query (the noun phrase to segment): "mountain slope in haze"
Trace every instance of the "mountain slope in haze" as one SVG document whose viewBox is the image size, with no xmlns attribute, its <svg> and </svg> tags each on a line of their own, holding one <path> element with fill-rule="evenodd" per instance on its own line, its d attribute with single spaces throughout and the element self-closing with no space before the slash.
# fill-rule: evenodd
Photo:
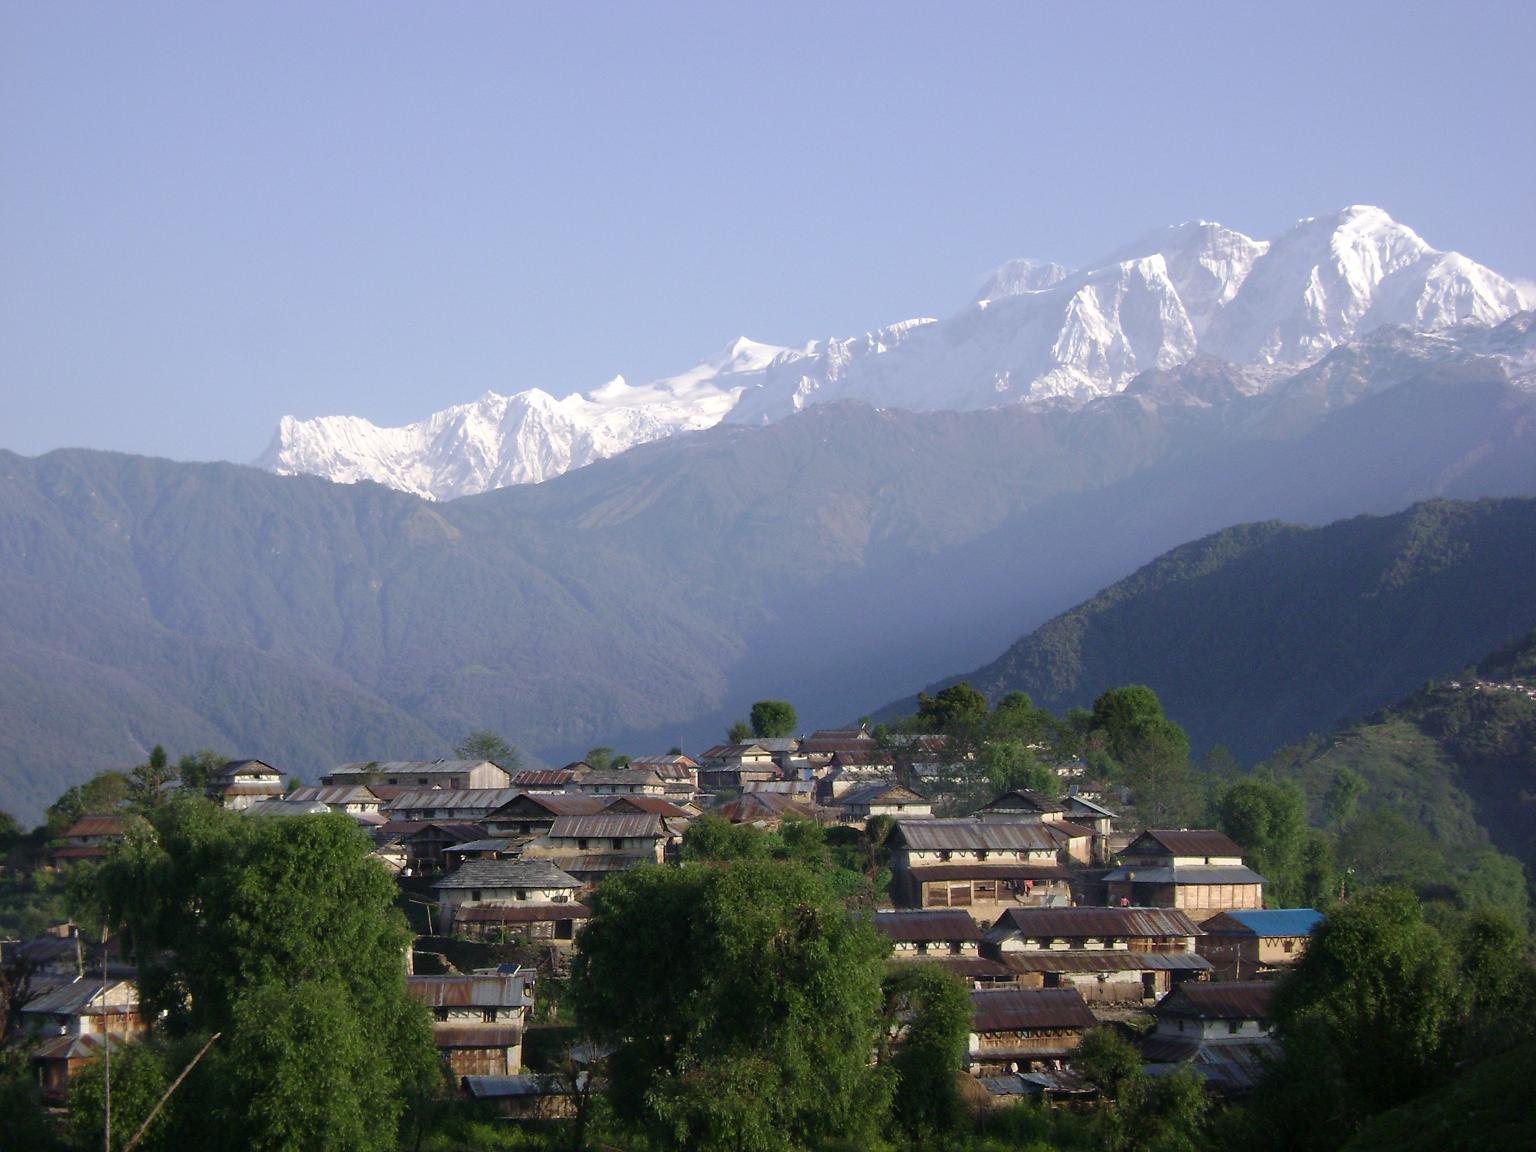
<svg viewBox="0 0 1536 1152">
<path fill-rule="evenodd" d="M 1457 854 L 1474 853 L 1489 842 L 1536 870 L 1536 634 L 1526 634 L 1515 644 L 1450 678 L 1435 681 L 1366 719 L 1325 737 L 1290 745 L 1269 758 L 1266 765 L 1278 775 L 1303 784 L 1315 815 L 1321 820 L 1329 787 L 1343 769 L 1357 773 L 1366 786 L 1358 801 L 1361 812 L 1393 811 L 1427 831 L 1431 838 Z"/>
<path fill-rule="evenodd" d="M 996 661 L 962 678 L 993 698 L 1018 689 L 1054 712 L 1084 706 L 1109 687 L 1142 682 L 1157 691 L 1168 713 L 1186 727 L 1197 748 L 1223 743 L 1245 758 L 1255 759 L 1310 732 L 1324 732 L 1397 699 L 1426 680 L 1466 666 L 1536 624 L 1536 501 L 1492 500 L 1474 503 L 1428 502 L 1396 515 L 1361 517 L 1315 529 L 1275 522 L 1240 525 L 1175 549 L 1015 643 Z"/>
<path fill-rule="evenodd" d="M 1390 512 L 1431 496 L 1536 495 L 1536 396 L 1513 382 L 1526 337 L 1510 332 L 1500 356 L 1394 332 L 1343 349 L 1324 387 L 1248 395 L 1232 367 L 1201 360 L 1085 404 L 922 414 L 827 403 L 765 427 L 727 425 L 666 438 L 545 482 L 439 503 L 374 486 L 85 452 L 0 458 L 0 662 L 7 687 L 0 699 L 0 751 L 0 803 L 31 819 L 66 783 L 139 761 L 154 742 L 260 756 L 308 778 L 344 760 L 440 753 L 470 730 L 486 728 L 557 762 L 600 742 L 633 752 L 710 743 L 758 697 L 791 698 L 807 727 L 835 723 L 957 667 L 976 666 L 1018 636 L 1179 544 L 1235 523 L 1276 518 L 1315 524 L 1362 512 Z"/>
<path fill-rule="evenodd" d="M 1258 241 L 1215 223 L 1196 222 L 1160 230 L 1080 270 L 1017 260 L 995 271 L 974 303 L 943 320 L 910 319 L 858 336 L 784 348 L 737 340 L 719 356 L 680 375 L 636 388 L 619 378 L 598 389 L 559 400 L 536 388 L 459 405 L 402 428 L 381 428 L 357 416 L 285 417 L 257 465 L 282 474 L 315 474 L 345 483 L 368 479 L 431 498 L 448 499 L 510 485 L 541 481 L 644 442 L 726 421 L 751 425 L 775 421 L 812 404 L 857 400 L 877 407 L 933 412 L 975 410 L 1022 403 L 1077 403 L 1120 391 L 1143 372 L 1172 370 L 1202 356 L 1238 366 L 1241 390 L 1256 393 L 1350 341 L 1391 326 L 1429 334 L 1462 325 L 1487 329 L 1523 307 L 1512 283 L 1457 253 L 1439 252 L 1380 209 L 1358 206 L 1300 222 L 1275 241 Z"/>
</svg>

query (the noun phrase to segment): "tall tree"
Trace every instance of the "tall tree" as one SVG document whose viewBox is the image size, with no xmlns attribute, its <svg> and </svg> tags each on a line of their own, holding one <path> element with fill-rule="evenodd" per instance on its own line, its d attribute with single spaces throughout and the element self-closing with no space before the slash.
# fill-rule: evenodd
<svg viewBox="0 0 1536 1152">
<path fill-rule="evenodd" d="M 918 722 L 931 731 L 945 734 L 966 736 L 973 735 L 988 719 L 989 711 L 986 697 L 965 681 L 942 689 L 932 698 L 925 693 L 918 694 Z"/>
<path fill-rule="evenodd" d="M 971 1001 L 964 982 L 937 965 L 896 962 L 889 966 L 883 985 L 886 1025 L 882 1055 L 895 1074 L 893 1114 L 898 1124 L 909 1137 L 921 1145 L 956 1131 L 964 1112 L 955 1076 L 965 1058 L 972 1017 Z"/>
<path fill-rule="evenodd" d="M 161 745 L 156 743 L 145 762 L 134 767 L 130 774 L 130 797 L 133 804 L 141 810 L 155 808 L 165 799 L 163 789 L 165 785 L 176 778 L 176 771 L 170 767 L 167 754 Z"/>
<path fill-rule="evenodd" d="M 498 734 L 490 731 L 475 731 L 466 736 L 455 748 L 455 752 L 460 758 L 468 760 L 487 760 L 509 772 L 516 772 L 521 765 L 521 753 Z"/>
<path fill-rule="evenodd" d="M 881 958 L 888 949 L 867 920 L 851 918 L 817 874 L 792 862 L 743 860 L 673 869 L 645 867 L 614 876 L 594 893 L 591 919 L 581 935 L 571 988 L 582 1024 L 615 1046 L 608 1065 L 610 1103 L 620 1120 L 644 1130 L 656 1148 L 753 1152 L 816 1147 L 835 1139 L 851 1145 L 867 1144 L 888 1105 L 889 1080 L 868 1062 L 877 1038 L 881 1004 Z"/>
<path fill-rule="evenodd" d="M 1292 905 L 1301 898 L 1303 890 L 1303 853 L 1307 843 L 1306 802 L 1300 787 L 1291 782 L 1277 782 L 1258 777 L 1249 777 L 1230 786 L 1221 796 L 1217 804 L 1219 826 L 1244 849 L 1248 862 L 1269 881 L 1269 894 L 1282 906 Z"/>
<path fill-rule="evenodd" d="M 251 821 L 190 798 L 172 801 L 154 815 L 154 835 L 133 836 L 101 867 L 93 890 L 102 907 L 92 911 L 124 929 L 140 969 L 140 995 L 147 1008 L 166 1012 L 165 1026 L 173 1036 L 223 1033 L 223 1039 L 185 1087 L 200 1105 L 179 1111 L 194 1127 L 214 1117 L 261 1150 L 360 1149 L 391 1145 L 408 1099 L 436 1077 L 428 1021 L 405 991 L 402 957 L 410 937 L 395 903 L 395 885 L 371 853 L 371 844 L 351 820 L 339 814 Z"/>
<path fill-rule="evenodd" d="M 746 720 L 738 719 L 728 726 L 726 734 L 727 742 L 731 744 L 740 744 L 745 743 L 751 739 L 753 735 L 752 727 Z"/>
<path fill-rule="evenodd" d="M 760 700 L 753 704 L 750 714 L 750 723 L 753 736 L 759 738 L 782 738 L 792 736 L 798 723 L 796 711 L 789 702 L 780 700 Z"/>
</svg>

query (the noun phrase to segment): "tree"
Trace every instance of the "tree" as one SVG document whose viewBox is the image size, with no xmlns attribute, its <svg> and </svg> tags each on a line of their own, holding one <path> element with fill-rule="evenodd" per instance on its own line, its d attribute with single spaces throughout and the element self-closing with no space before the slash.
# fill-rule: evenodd
<svg viewBox="0 0 1536 1152">
<path fill-rule="evenodd" d="M 199 793 L 203 791 L 210 776 L 228 760 L 228 756 L 206 749 L 180 756 L 176 766 L 176 773 L 181 781 L 183 789 Z"/>
<path fill-rule="evenodd" d="M 122 1149 L 148 1117 L 175 1074 L 168 1072 L 163 1054 L 156 1045 L 140 1042 L 123 1046 L 111 1054 L 111 1085 L 112 1149 Z M 105 1113 L 105 1064 L 97 1059 L 70 1082 L 68 1104 L 75 1144 L 86 1149 L 102 1149 L 104 1141 Z M 137 1147 L 150 1152 L 174 1147 L 167 1134 L 172 1133 L 177 1101 L 173 1098 L 158 1114 Z"/>
<path fill-rule="evenodd" d="M 142 810 L 154 808 L 164 800 L 163 786 L 176 778 L 176 772 L 169 766 L 167 754 L 161 745 L 155 744 L 145 763 L 135 766 L 130 773 L 130 799 L 135 806 Z"/>
<path fill-rule="evenodd" d="M 967 682 L 962 682 L 943 689 L 933 697 L 921 692 L 918 698 L 918 719 L 920 724 L 933 732 L 962 736 L 971 734 L 987 720 L 989 711 L 986 697 Z"/>
<path fill-rule="evenodd" d="M 122 928 L 139 967 L 141 1000 L 149 1011 L 163 1011 L 170 1036 L 204 1037 L 216 1031 L 224 1037 L 181 1090 L 198 1103 L 178 1110 L 179 1125 L 227 1124 L 259 1150 L 356 1149 L 391 1145 L 407 1101 L 435 1079 L 435 1060 L 426 1013 L 407 995 L 401 958 L 411 937 L 395 904 L 395 884 L 371 853 L 371 843 L 348 817 L 333 814 L 258 821 L 242 818 L 193 798 L 172 800 L 155 814 L 153 835 L 133 835 L 101 866 L 92 890 L 101 906 L 80 911 Z M 175 1146 L 199 1146 L 205 1138 L 178 1131 Z M 302 1104 L 284 1094 L 302 1082 Z"/>
<path fill-rule="evenodd" d="M 606 771 L 614 766 L 615 752 L 613 748 L 606 746 L 598 746 L 589 749 L 582 758 L 594 771 Z"/>
<path fill-rule="evenodd" d="M 741 860 L 707 866 L 643 867 L 613 876 L 596 890 L 573 969 L 572 994 L 582 1024 L 615 1047 L 608 1061 L 609 1099 L 618 1120 L 644 1130 L 655 1148 L 749 1152 L 816 1147 L 833 1140 L 866 1146 L 889 1103 L 889 1078 L 868 1064 L 877 1036 L 881 1005 L 881 960 L 888 948 L 866 918 L 851 918 L 817 874 L 793 862 Z"/>
<path fill-rule="evenodd" d="M 753 736 L 757 738 L 782 738 L 792 736 L 798 723 L 795 709 L 789 702 L 777 700 L 760 700 L 753 704 L 750 714 L 750 724 Z"/>
<path fill-rule="evenodd" d="M 1363 1118 L 1409 1100 L 1432 1087 L 1448 1053 L 1458 989 L 1449 952 L 1440 936 L 1425 922 L 1417 898 L 1401 888 L 1374 889 L 1338 907 L 1321 923 L 1302 958 L 1275 992 L 1271 1010 L 1283 1054 L 1266 1088 L 1263 1107 L 1279 1124 L 1296 1115 L 1307 1115 L 1311 1121 L 1297 1137 L 1297 1147 L 1333 1147 L 1346 1142 Z"/>
<path fill-rule="evenodd" d="M 51 835 L 58 835 L 84 816 L 114 814 L 131 795 L 131 781 L 126 773 L 110 770 L 98 774 L 86 783 L 68 789 L 46 812 L 46 825 Z"/>
<path fill-rule="evenodd" d="M 1360 774 L 1347 766 L 1343 766 L 1336 771 L 1324 799 L 1324 808 L 1330 823 L 1334 829 L 1342 829 L 1353 818 L 1360 798 L 1366 790 L 1366 781 Z"/>
<path fill-rule="evenodd" d="M 753 731 L 751 726 L 746 720 L 738 719 L 727 728 L 726 739 L 729 744 L 742 744 L 748 742 L 753 737 Z"/>
<path fill-rule="evenodd" d="M 461 759 L 490 761 L 508 772 L 516 772 L 521 765 L 521 756 L 518 750 L 496 733 L 482 730 L 470 733 L 455 748 L 455 752 Z"/>
<path fill-rule="evenodd" d="M 1060 791 L 1060 780 L 1054 772 L 1037 761 L 1032 750 L 1017 740 L 988 742 L 977 755 L 976 766 L 984 775 L 995 794 L 1016 789 L 1029 789 L 1053 798 Z"/>
<path fill-rule="evenodd" d="M 957 1129 L 964 1112 L 955 1077 L 966 1055 L 973 1010 L 965 984 L 937 965 L 892 963 L 883 982 L 885 1034 L 882 1056 L 895 1073 L 894 1118 L 908 1137 L 921 1144 Z"/>
<path fill-rule="evenodd" d="M 734 824 L 719 815 L 705 813 L 689 824 L 684 833 L 681 846 L 682 858 L 689 862 L 721 861 L 743 859 L 766 859 L 770 854 L 771 846 L 765 833 L 749 824 Z"/>
<path fill-rule="evenodd" d="M 1257 777 L 1249 777 L 1229 786 L 1217 802 L 1219 827 L 1244 849 L 1248 862 L 1269 881 L 1271 895 L 1282 906 L 1292 906 L 1303 894 L 1302 855 L 1307 839 L 1305 795 L 1294 782 L 1276 782 Z"/>
</svg>

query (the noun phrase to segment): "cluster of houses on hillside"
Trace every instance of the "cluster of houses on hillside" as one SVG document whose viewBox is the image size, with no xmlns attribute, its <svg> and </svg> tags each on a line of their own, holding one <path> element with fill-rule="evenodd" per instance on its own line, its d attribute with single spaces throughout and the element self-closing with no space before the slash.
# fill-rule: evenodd
<svg viewBox="0 0 1536 1152">
<path fill-rule="evenodd" d="M 999 1101 L 1027 1093 L 1059 1098 L 1087 1090 L 1070 1069 L 1074 1050 L 1094 1024 L 1150 1011 L 1154 1021 L 1142 1049 L 1149 1070 L 1192 1067 L 1218 1092 L 1244 1092 L 1269 1048 L 1267 1005 L 1271 979 L 1300 956 L 1321 917 L 1310 909 L 1264 909 L 1264 878 L 1247 866 L 1240 848 L 1219 831 L 1180 829 L 1119 830 L 1102 794 L 1075 790 L 1059 801 L 1024 789 L 1007 792 L 961 816 L 936 817 L 921 782 L 948 755 L 940 738 L 914 736 L 891 748 L 860 728 L 716 746 L 695 759 L 679 754 L 640 757 L 614 769 L 577 762 L 556 770 L 507 771 L 486 760 L 384 761 L 342 764 L 313 785 L 287 789 L 280 771 L 258 760 L 233 761 L 209 776 L 207 796 L 254 819 L 341 812 L 372 836 L 377 857 L 404 880 L 431 887 L 432 934 L 475 940 L 537 942 L 557 951 L 572 944 L 590 912 L 585 897 L 609 875 L 641 864 L 676 861 L 688 824 L 707 811 L 731 821 L 772 828 L 791 817 L 861 828 L 874 817 L 889 817 L 890 892 L 873 919 L 900 961 L 940 964 L 968 983 L 974 1003 L 968 1067 Z M 412 991 L 434 1012 L 437 1046 L 468 1092 L 520 1101 L 534 1091 L 520 1073 L 521 1039 L 532 1006 L 533 972 L 515 970 L 410 977 Z M 83 950 L 66 935 L 24 945 L 52 957 L 36 978 L 50 989 L 26 1006 L 40 1082 L 60 1092 L 79 1062 L 147 1026 L 137 1014 L 130 971 L 90 966 Z M 59 865 L 103 855 L 121 832 L 120 818 L 88 817 L 67 831 L 54 855 Z"/>
</svg>

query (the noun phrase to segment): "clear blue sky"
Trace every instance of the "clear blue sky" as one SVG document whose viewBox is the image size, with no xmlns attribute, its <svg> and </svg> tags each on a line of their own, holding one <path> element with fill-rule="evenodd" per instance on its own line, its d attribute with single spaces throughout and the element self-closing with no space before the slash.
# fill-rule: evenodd
<svg viewBox="0 0 1536 1152">
<path fill-rule="evenodd" d="M 1021 254 L 1082 263 L 1162 224 L 1203 216 L 1266 237 L 1303 215 L 1377 202 L 1438 247 L 1457 249 L 1513 277 L 1536 277 L 1532 4 L 729 4 L 341 3 L 43 5 L 9 0 L 0 16 L 0 446 L 30 454 L 75 444 L 186 458 L 250 459 L 264 447 L 279 416 L 348 412 L 396 424 L 492 389 L 586 390 L 618 372 L 638 381 L 688 367 L 739 334 L 789 344 L 960 307 L 990 267 Z"/>
</svg>

